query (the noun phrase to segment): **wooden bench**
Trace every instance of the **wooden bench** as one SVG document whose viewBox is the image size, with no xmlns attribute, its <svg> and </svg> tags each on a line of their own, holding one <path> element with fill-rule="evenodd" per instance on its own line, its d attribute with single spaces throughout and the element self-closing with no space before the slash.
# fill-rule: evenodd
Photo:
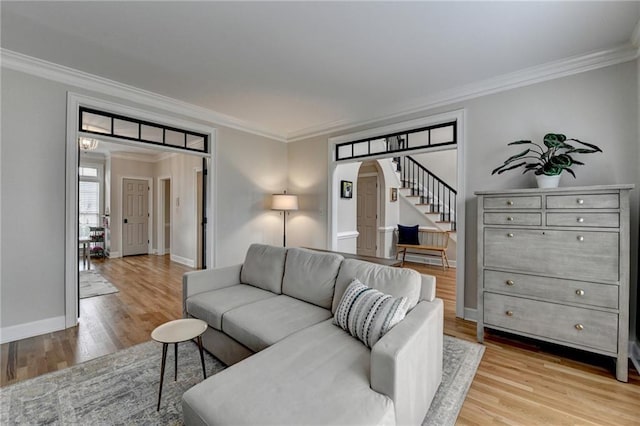
<svg viewBox="0 0 640 426">
<path fill-rule="evenodd" d="M 405 261 L 405 257 L 408 249 L 415 254 L 436 257 L 441 259 L 443 270 L 450 267 L 446 253 L 450 236 L 449 237 L 450 231 L 428 230 L 420 230 L 419 231 L 419 245 L 409 244 L 396 244 L 396 260 L 401 252 L 402 254 L 402 261 L 401 266 L 403 266 Z"/>
</svg>

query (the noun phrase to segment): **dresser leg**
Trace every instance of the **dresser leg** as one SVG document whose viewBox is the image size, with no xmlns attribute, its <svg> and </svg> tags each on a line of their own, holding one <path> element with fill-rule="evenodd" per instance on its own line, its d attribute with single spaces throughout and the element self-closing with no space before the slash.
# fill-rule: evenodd
<svg viewBox="0 0 640 426">
<path fill-rule="evenodd" d="M 619 355 L 616 361 L 616 380 L 623 382 L 628 382 L 628 358 L 625 352 L 624 357 Z"/>
</svg>

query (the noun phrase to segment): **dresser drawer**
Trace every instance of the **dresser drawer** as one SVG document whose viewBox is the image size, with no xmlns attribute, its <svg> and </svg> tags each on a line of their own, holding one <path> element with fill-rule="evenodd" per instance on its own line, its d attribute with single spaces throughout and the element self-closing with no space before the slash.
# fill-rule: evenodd
<svg viewBox="0 0 640 426">
<path fill-rule="evenodd" d="M 542 223 L 542 217 L 541 213 L 520 213 L 504 212 L 500 213 L 496 212 L 484 213 L 484 224 L 493 225 L 519 225 L 540 226 Z"/>
<path fill-rule="evenodd" d="M 547 226 L 578 227 L 604 227 L 619 228 L 619 213 L 578 213 L 546 213 L 546 222 Z"/>
<path fill-rule="evenodd" d="M 614 309 L 618 309 L 618 285 L 610 285 L 554 278 L 527 275 L 507 272 L 484 270 L 484 289 L 497 291 L 516 295 L 536 297 L 561 302 L 568 302 Z"/>
<path fill-rule="evenodd" d="M 589 194 L 567 195 L 547 195 L 546 200 L 546 205 L 547 209 L 566 209 L 583 208 L 587 209 L 608 208 L 619 208 L 619 193 L 609 193 L 607 194 Z"/>
<path fill-rule="evenodd" d="M 617 351 L 618 319 L 618 314 L 591 310 L 587 308 L 572 307 L 558 304 L 489 293 L 484 293 L 484 320 L 485 324 L 528 334 L 597 349 L 613 353 Z"/>
<path fill-rule="evenodd" d="M 542 207 L 542 199 L 540 195 L 534 196 L 522 196 L 506 197 L 502 196 L 498 197 L 485 197 L 483 207 L 486 209 L 538 209 Z"/>
<path fill-rule="evenodd" d="M 491 268 L 501 268 L 561 278 L 591 281 L 617 281 L 619 274 L 619 235 L 615 232 L 509 229 L 503 228 L 485 228 L 484 233 L 484 266 Z"/>
</svg>

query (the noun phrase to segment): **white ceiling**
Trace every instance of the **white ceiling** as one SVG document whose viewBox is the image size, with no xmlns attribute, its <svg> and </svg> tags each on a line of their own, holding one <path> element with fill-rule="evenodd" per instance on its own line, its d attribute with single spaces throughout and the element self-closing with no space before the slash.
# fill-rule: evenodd
<svg viewBox="0 0 640 426">
<path fill-rule="evenodd" d="M 574 56 L 628 44 L 640 16 L 640 2 L 330 2 L 228 2 L 1 2 L 1 47 L 113 80 L 219 112 L 283 136 L 303 133 L 307 129 L 359 121 L 403 111 L 437 95 L 487 79 Z"/>
</svg>

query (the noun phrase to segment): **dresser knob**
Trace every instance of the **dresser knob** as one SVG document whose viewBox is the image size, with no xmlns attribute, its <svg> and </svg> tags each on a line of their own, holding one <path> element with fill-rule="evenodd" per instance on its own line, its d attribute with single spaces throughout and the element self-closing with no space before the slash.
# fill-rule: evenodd
<svg viewBox="0 0 640 426">
<path fill-rule="evenodd" d="M 511 238 L 515 236 L 514 235 L 513 233 L 509 233 L 508 232 L 507 237 Z"/>
<path fill-rule="evenodd" d="M 509 310 L 504 313 L 508 316 L 513 316 L 513 311 Z"/>
<path fill-rule="evenodd" d="M 584 296 L 585 293 L 583 289 L 577 289 L 575 292 L 576 295 L 579 296 Z"/>
<path fill-rule="evenodd" d="M 581 204 L 580 205 L 584 204 L 584 200 L 579 198 L 578 200 L 577 198 L 577 204 Z"/>
<path fill-rule="evenodd" d="M 505 203 L 509 206 L 512 206 L 514 204 L 512 200 L 509 200 Z"/>
<path fill-rule="evenodd" d="M 583 240 L 584 242 L 584 238 L 583 236 L 579 236 L 578 235 L 577 240 L 582 242 Z"/>
<path fill-rule="evenodd" d="M 508 221 L 513 221 L 513 217 L 510 217 L 510 216 L 505 219 Z"/>
<path fill-rule="evenodd" d="M 582 331 L 584 328 L 585 327 L 581 324 L 576 324 L 574 327 L 577 329 L 575 330 Z"/>
<path fill-rule="evenodd" d="M 582 217 L 578 217 L 577 220 L 578 223 L 582 223 L 584 222 L 584 218 Z"/>
<path fill-rule="evenodd" d="M 509 279 L 510 280 L 506 280 L 506 285 L 511 286 L 512 286 L 514 285 L 514 281 Z"/>
</svg>

